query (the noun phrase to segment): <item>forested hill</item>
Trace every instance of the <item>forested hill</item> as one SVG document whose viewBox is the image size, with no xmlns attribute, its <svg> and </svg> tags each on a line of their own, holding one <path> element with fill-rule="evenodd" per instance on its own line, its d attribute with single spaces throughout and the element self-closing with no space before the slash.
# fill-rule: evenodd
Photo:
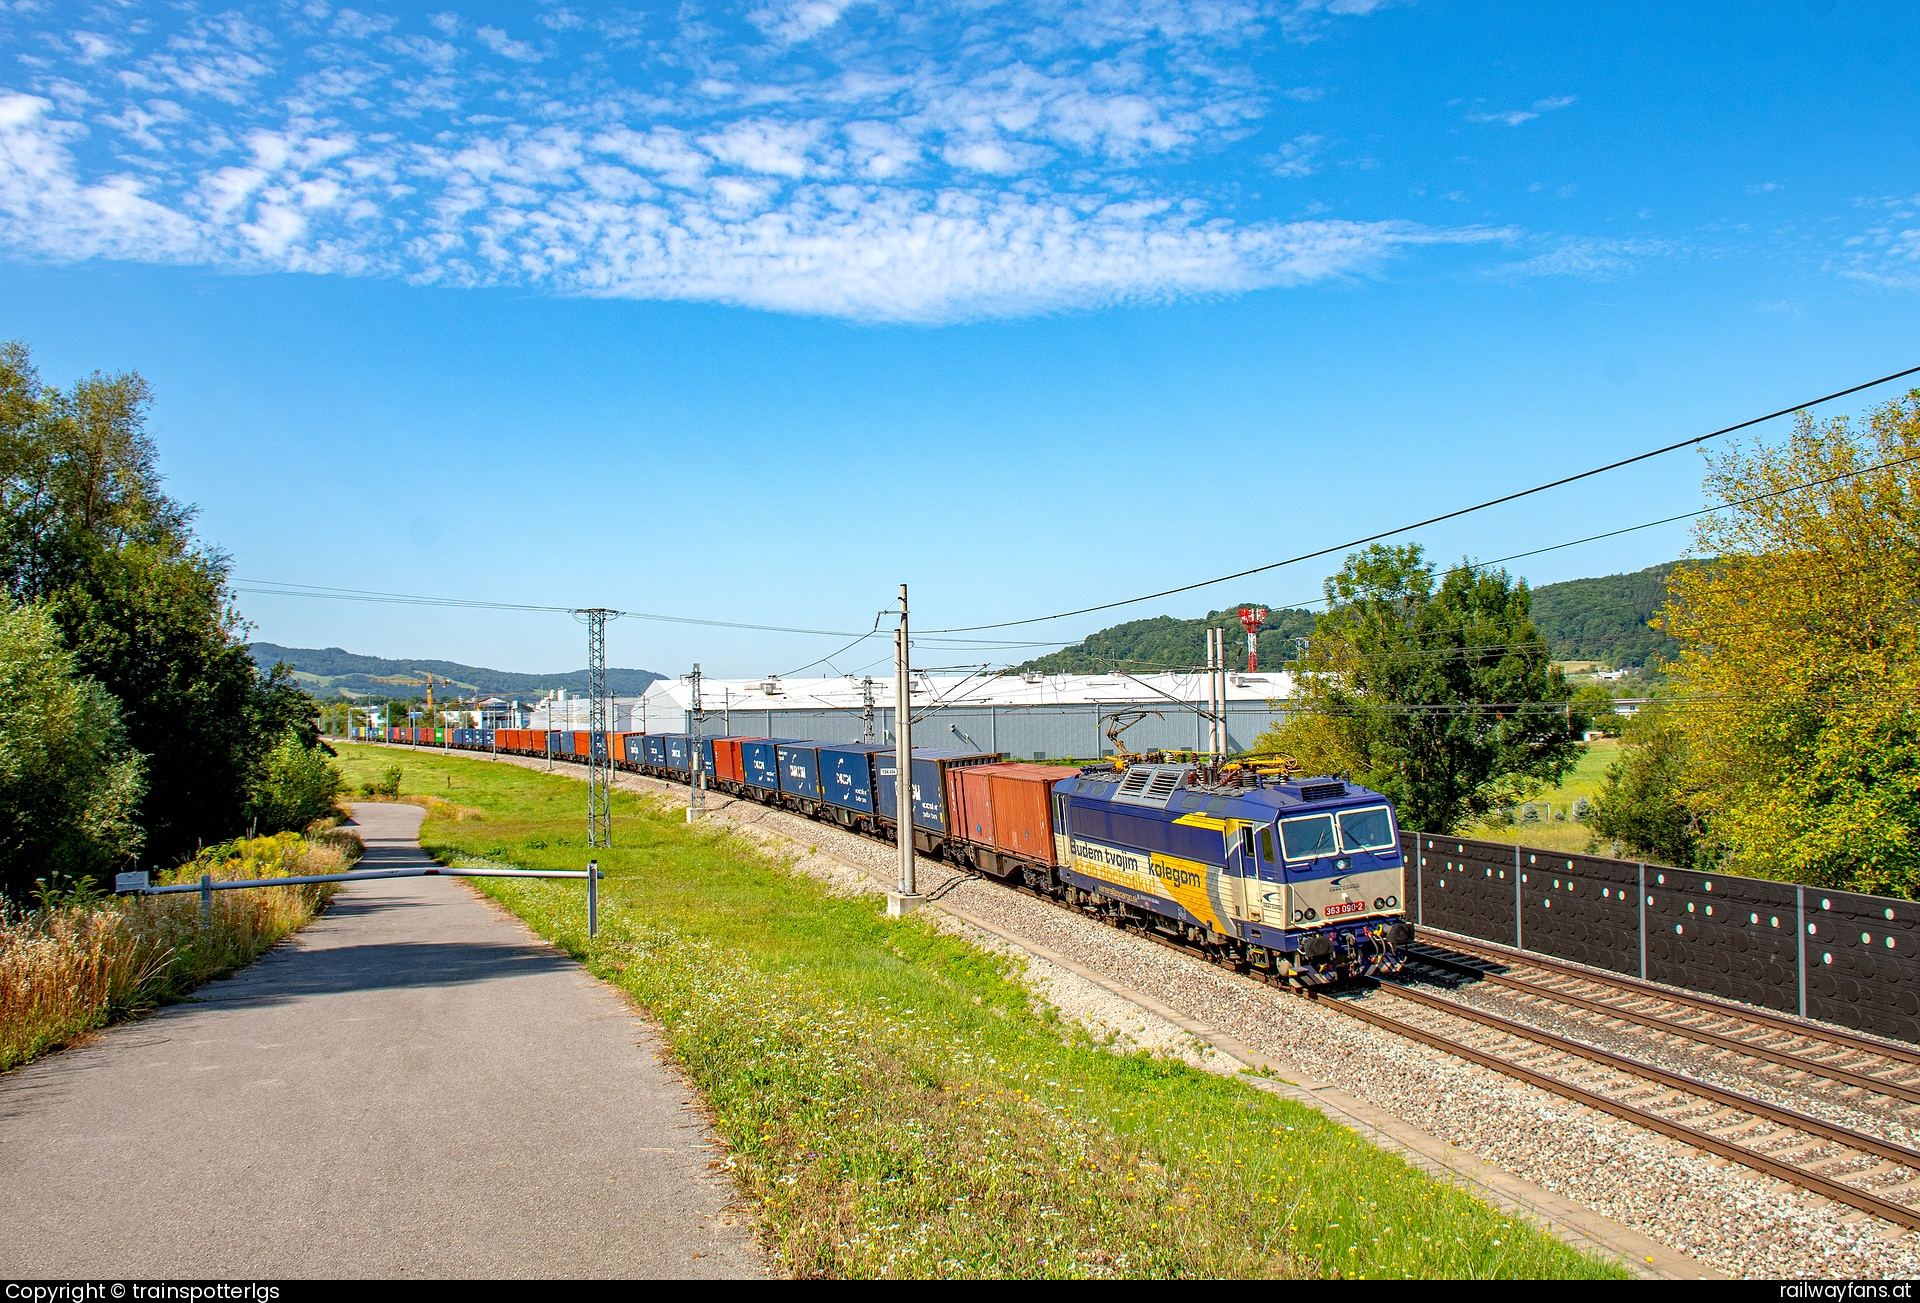
<svg viewBox="0 0 1920 1303">
<path fill-rule="evenodd" d="M 1228 664 L 1236 667 L 1245 665 L 1245 638 L 1236 613 L 1244 603 L 1210 613 L 1203 619 L 1182 619 L 1166 616 L 1128 622 L 1094 633 L 1078 644 L 1027 662 L 1018 668 L 1046 673 L 1094 673 L 1118 669 L 1141 673 L 1205 665 L 1207 628 L 1227 627 Z M 1262 664 L 1275 665 L 1292 657 L 1295 637 L 1304 637 L 1313 631 L 1314 613 L 1292 609 L 1271 609 L 1260 642 Z"/>
<path fill-rule="evenodd" d="M 1666 602 L 1666 580 L 1680 562 L 1668 562 L 1633 573 L 1565 581 L 1532 590 L 1532 615 L 1555 660 L 1598 661 L 1617 668 L 1646 665 L 1678 653 L 1675 641 L 1647 624 Z M 1229 664 L 1244 665 L 1244 642 L 1235 605 L 1197 620 L 1163 616 L 1124 623 L 1096 632 L 1078 644 L 1027 662 L 1018 668 L 1049 673 L 1090 673 L 1119 669 L 1139 672 L 1203 665 L 1207 627 L 1228 627 Z M 1272 609 L 1261 637 L 1262 663 L 1272 668 L 1294 656 L 1293 639 L 1311 634 L 1315 613 L 1296 609 Z"/>
<path fill-rule="evenodd" d="M 1678 655 L 1678 644 L 1666 634 L 1647 625 L 1667 602 L 1667 579 L 1681 563 L 1671 561 L 1636 572 L 1560 582 L 1532 590 L 1532 614 L 1537 629 L 1548 643 L 1555 660 L 1602 661 L 1616 668 L 1645 665 Z"/>
<path fill-rule="evenodd" d="M 587 687 L 586 670 L 544 675 L 502 671 L 440 660 L 392 660 L 350 653 L 340 648 L 292 648 L 258 641 L 250 645 L 253 659 L 264 668 L 282 660 L 292 666 L 303 686 L 320 697 L 351 696 L 403 697 L 423 692 L 427 673 L 461 691 L 524 697 L 555 689 L 584 693 Z M 607 689 L 618 696 L 637 695 L 663 676 L 647 670 L 608 668 Z"/>
</svg>

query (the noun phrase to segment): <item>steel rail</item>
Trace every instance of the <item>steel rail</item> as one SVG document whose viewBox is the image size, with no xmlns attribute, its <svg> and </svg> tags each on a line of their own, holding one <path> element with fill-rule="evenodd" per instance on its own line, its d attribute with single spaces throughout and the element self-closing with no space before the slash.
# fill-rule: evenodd
<svg viewBox="0 0 1920 1303">
<path fill-rule="evenodd" d="M 1508 962 L 1525 963 L 1581 979 L 1615 986 L 1639 994 L 1762 1025 L 1787 1033 L 1819 1039 L 1920 1067 L 1920 1052 L 1750 1005 L 1675 990 L 1656 983 L 1500 945 L 1432 927 L 1420 927 L 1420 933 L 1440 936 L 1447 947 Z"/>
<path fill-rule="evenodd" d="M 1374 1025 L 1654 1131 L 1903 1226 L 1920 1230 L 1920 1210 L 1887 1200 L 1705 1132 L 1523 1066 L 1348 999 L 1322 995 L 1318 989 L 1297 989 L 1257 969 L 1244 974 L 1321 1007 L 1332 1007 Z M 1124 931 L 1186 955 L 1220 962 L 1196 948 L 1147 928 L 1120 928 Z M 1552 1047 L 1590 1060 L 1607 1052 L 1568 1042 Z M 1684 1084 L 1673 1087 L 1699 1096 L 1718 1089 L 1669 1073 Z M 1513 1025 L 1512 1030 L 1530 1041 L 1552 1035 Z M 1447 1012 L 1459 1012 L 1461 1007 L 1436 998 L 1431 1003 Z M 1920 1158 L 1914 1151 L 1902 1151 L 1907 1157 L 1893 1159 L 1910 1165 Z M 1393 995 L 1407 995 L 1410 989 L 1395 984 L 1384 987 Z M 1023 886 L 1015 889 L 1058 905 L 1051 898 Z M 1774 1118 L 1778 1123 L 1805 1131 L 1797 1122 Z M 1743 1104 L 1726 1104 L 1741 1111 L 1754 1112 Z M 1864 1148 L 1850 1140 L 1839 1140 L 1849 1148 Z M 1795 1119 L 1805 1116 L 1780 1108 Z M 1824 1128 L 1828 1125 L 1808 1118 L 1808 1122 Z M 1506 1021 L 1483 1015 L 1494 1023 Z M 1872 1139 L 1848 1132 L 1860 1140 Z"/>
<path fill-rule="evenodd" d="M 1920 1087 L 1859 1073 L 1730 1036 L 1548 987 L 1421 950 L 1407 952 L 1411 960 L 1463 974 L 1525 994 L 1564 1004 L 1759 1059 L 1911 1103 L 1920 1103 Z"/>
<path fill-rule="evenodd" d="M 1920 1211 L 1837 1182 L 1689 1126 L 1640 1110 L 1633 1106 L 1511 1062 L 1352 1001 L 1314 999 L 1315 1005 L 1331 1005 L 1365 1022 L 1613 1116 L 1731 1160 L 1846 1205 L 1908 1228 L 1920 1230 Z"/>
<path fill-rule="evenodd" d="M 1855 1149 L 1897 1162 L 1920 1173 L 1920 1151 L 1737 1092 L 1626 1055 L 1622 1055 L 1396 983 L 1382 983 L 1380 987 L 1393 995 L 1469 1021 L 1637 1076 Z"/>
</svg>

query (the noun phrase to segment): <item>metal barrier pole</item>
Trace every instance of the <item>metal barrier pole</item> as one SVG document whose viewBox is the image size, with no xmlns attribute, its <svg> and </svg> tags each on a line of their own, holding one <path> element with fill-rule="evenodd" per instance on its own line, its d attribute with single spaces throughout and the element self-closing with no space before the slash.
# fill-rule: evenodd
<svg viewBox="0 0 1920 1303">
<path fill-rule="evenodd" d="M 200 915 L 203 923 L 210 923 L 212 908 L 212 879 L 210 873 L 203 873 L 200 879 L 199 897 L 200 901 Z"/>
<path fill-rule="evenodd" d="M 1798 1011 L 1801 1017 L 1806 1017 L 1808 1008 L 1807 989 L 1807 930 L 1804 886 L 1796 886 L 1797 973 L 1798 979 Z"/>
<path fill-rule="evenodd" d="M 1515 904 L 1515 949 L 1524 949 L 1522 915 L 1523 899 L 1521 885 L 1521 847 L 1516 843 L 1514 853 L 1514 863 L 1515 877 L 1514 882 Z"/>
<path fill-rule="evenodd" d="M 598 904 L 597 880 L 599 876 L 597 860 L 590 860 L 587 876 L 587 893 L 588 933 L 590 938 L 597 936 Z"/>
<path fill-rule="evenodd" d="M 1424 926 L 1423 893 L 1424 869 L 1425 854 L 1420 836 L 1416 833 L 1415 844 L 1416 925 Z"/>
<path fill-rule="evenodd" d="M 1647 980 L 1647 934 L 1646 911 L 1647 904 L 1645 863 L 1641 862 L 1638 867 L 1638 907 L 1639 955 L 1640 979 Z"/>
</svg>

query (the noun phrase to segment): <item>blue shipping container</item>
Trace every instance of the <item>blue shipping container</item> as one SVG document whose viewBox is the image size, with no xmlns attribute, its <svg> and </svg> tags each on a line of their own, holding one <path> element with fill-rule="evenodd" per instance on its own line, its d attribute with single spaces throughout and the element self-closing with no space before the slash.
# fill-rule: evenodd
<svg viewBox="0 0 1920 1303">
<path fill-rule="evenodd" d="M 560 731 L 551 730 L 546 733 L 546 749 L 552 754 L 560 754 L 564 753 L 563 741 L 568 735 Z"/>
<path fill-rule="evenodd" d="M 768 738 L 742 742 L 742 754 L 745 783 L 771 791 L 779 791 L 781 787 L 778 748 L 784 744 L 798 744 L 798 739 Z"/>
<path fill-rule="evenodd" d="M 711 777 L 715 772 L 714 743 L 716 739 L 703 737 L 701 745 L 703 772 Z"/>
<path fill-rule="evenodd" d="M 646 734 L 642 739 L 645 764 L 655 768 L 665 768 L 667 763 L 666 759 L 665 736 L 658 734 Z"/>
<path fill-rule="evenodd" d="M 864 815 L 875 814 L 873 755 L 889 750 L 881 745 L 860 743 L 819 747 L 819 779 L 825 801 Z"/>
<path fill-rule="evenodd" d="M 691 736 L 687 734 L 663 734 L 666 748 L 665 761 L 667 768 L 688 773 L 691 768 Z"/>
<path fill-rule="evenodd" d="M 628 763 L 637 765 L 646 763 L 645 736 L 637 734 L 627 734 L 623 740 L 624 755 L 619 758 Z"/>
<path fill-rule="evenodd" d="M 948 830 L 947 803 L 944 770 L 961 765 L 991 763 L 1001 758 L 998 754 L 915 748 L 912 754 L 912 803 L 915 827 L 944 836 Z M 879 813 L 886 818 L 897 817 L 896 761 L 893 749 L 888 749 L 873 756 L 877 771 L 875 786 Z"/>
<path fill-rule="evenodd" d="M 821 798 L 818 748 L 810 743 L 779 744 L 777 751 L 779 765 L 780 791 L 784 794 L 811 799 Z"/>
</svg>

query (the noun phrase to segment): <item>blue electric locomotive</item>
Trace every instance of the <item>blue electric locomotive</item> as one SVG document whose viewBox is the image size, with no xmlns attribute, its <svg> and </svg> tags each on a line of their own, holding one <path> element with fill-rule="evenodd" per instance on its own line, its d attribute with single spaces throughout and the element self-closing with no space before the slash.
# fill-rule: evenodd
<svg viewBox="0 0 1920 1303">
<path fill-rule="evenodd" d="M 1135 764 L 1120 772 L 1091 772 L 1058 783 L 1053 792 L 1058 878 L 1069 902 L 1132 918 L 1299 985 L 1397 972 L 1412 934 L 1403 905 L 1405 875 L 1392 804 L 1380 794 L 1335 778 L 1274 779 L 1243 772 L 1216 773 L 1188 764 Z"/>
</svg>

